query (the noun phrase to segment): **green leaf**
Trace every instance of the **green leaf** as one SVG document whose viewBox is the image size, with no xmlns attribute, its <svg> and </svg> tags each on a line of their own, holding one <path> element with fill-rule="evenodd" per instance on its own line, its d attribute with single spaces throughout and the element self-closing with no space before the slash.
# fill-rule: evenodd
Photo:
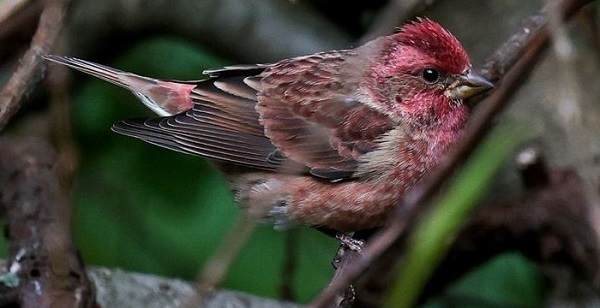
<svg viewBox="0 0 600 308">
<path fill-rule="evenodd" d="M 427 307 L 446 303 L 445 306 L 462 307 L 538 307 L 544 306 L 545 280 L 543 276 L 537 269 L 536 264 L 517 253 L 505 253 L 485 263 L 466 275 L 448 288 L 441 296 L 427 303 Z"/>
</svg>

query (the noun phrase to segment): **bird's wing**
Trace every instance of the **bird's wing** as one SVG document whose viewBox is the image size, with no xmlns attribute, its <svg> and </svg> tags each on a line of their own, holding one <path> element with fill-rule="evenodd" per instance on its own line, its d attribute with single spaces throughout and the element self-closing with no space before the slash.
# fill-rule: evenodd
<svg viewBox="0 0 600 308">
<path fill-rule="evenodd" d="M 245 84 L 244 79 L 265 69 L 255 66 L 247 66 L 208 72 L 211 78 L 199 81 L 190 95 L 193 102 L 193 108 L 186 111 L 169 117 L 129 119 L 114 124 L 112 128 L 115 132 L 141 139 L 147 142 L 176 151 L 205 157 L 216 160 L 264 170 L 279 170 L 287 168 L 296 168 L 295 172 L 302 172 L 307 170 L 297 170 L 301 165 L 294 163 L 282 164 L 282 161 L 272 161 L 268 159 L 277 149 L 264 134 L 264 127 L 259 121 L 259 115 L 255 108 L 257 91 Z"/>
<path fill-rule="evenodd" d="M 288 157 L 309 167 L 313 175 L 333 180 L 346 178 L 352 176 L 358 167 L 360 156 L 376 148 L 379 137 L 394 127 L 392 119 L 361 101 L 359 90 L 366 67 L 357 63 L 351 51 L 337 51 L 324 53 L 282 61 L 267 69 L 260 76 L 252 78 L 249 83 L 255 82 L 259 91 L 257 109 L 261 116 L 261 122 L 265 128 L 265 133 L 276 147 Z"/>
<path fill-rule="evenodd" d="M 169 149 L 258 169 L 300 173 L 309 172 L 316 176 L 331 180 L 338 180 L 351 177 L 358 168 L 358 157 L 376 147 L 377 139 L 392 128 L 393 123 L 388 117 L 361 102 L 356 96 L 357 83 L 349 80 L 333 66 L 325 65 L 330 61 L 336 61 L 333 53 L 322 53 L 315 55 L 285 60 L 272 65 L 237 66 L 206 72 L 210 78 L 199 82 L 190 95 L 193 101 L 193 108 L 177 115 L 161 118 L 125 120 L 114 125 L 113 130 Z"/>
</svg>

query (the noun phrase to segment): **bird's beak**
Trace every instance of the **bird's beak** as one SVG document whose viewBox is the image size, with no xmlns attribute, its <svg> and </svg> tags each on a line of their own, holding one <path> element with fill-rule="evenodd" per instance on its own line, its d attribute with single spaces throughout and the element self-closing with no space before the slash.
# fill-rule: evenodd
<svg viewBox="0 0 600 308">
<path fill-rule="evenodd" d="M 493 88 L 495 86 L 489 80 L 482 76 L 470 70 L 465 74 L 457 76 L 455 81 L 449 85 L 448 89 L 447 87 L 448 95 L 453 99 L 464 100 L 485 92 Z"/>
</svg>

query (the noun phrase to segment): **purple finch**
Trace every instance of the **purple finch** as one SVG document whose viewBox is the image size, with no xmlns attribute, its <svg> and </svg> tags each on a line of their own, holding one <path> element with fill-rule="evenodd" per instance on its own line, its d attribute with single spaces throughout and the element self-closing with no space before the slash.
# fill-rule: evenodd
<svg viewBox="0 0 600 308">
<path fill-rule="evenodd" d="M 412 187 L 457 143 L 471 111 L 463 100 L 492 88 L 492 84 L 472 71 L 468 55 L 456 38 L 438 24 L 428 19 L 420 19 L 402 27 L 397 33 L 376 39 L 355 49 L 331 51 L 287 59 L 271 64 L 230 66 L 222 69 L 206 71 L 208 79 L 187 82 L 167 81 L 144 77 L 74 58 L 51 56 L 47 59 L 95 76 L 130 90 L 160 117 L 126 120 L 114 124 L 113 131 L 166 148 L 211 159 L 231 176 L 235 198 L 253 216 L 271 221 L 278 226 L 301 224 L 343 231 L 353 231 L 380 226 L 398 201 Z"/>
</svg>

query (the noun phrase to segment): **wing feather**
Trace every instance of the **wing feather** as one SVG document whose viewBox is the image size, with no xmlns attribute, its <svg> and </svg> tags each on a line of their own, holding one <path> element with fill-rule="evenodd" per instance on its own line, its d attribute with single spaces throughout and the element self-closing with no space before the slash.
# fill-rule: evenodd
<svg viewBox="0 0 600 308">
<path fill-rule="evenodd" d="M 377 147 L 378 139 L 381 135 L 393 128 L 394 124 L 389 117 L 361 102 L 359 92 L 361 78 L 354 78 L 361 75 L 360 71 L 356 71 L 354 63 L 343 63 L 354 56 L 350 50 L 317 54 L 310 56 L 282 61 L 267 69 L 261 75 L 261 91 L 259 91 L 257 109 L 261 116 L 261 121 L 265 128 L 265 133 L 274 145 L 289 157 L 312 168 L 311 174 L 332 179 L 350 174 L 357 170 L 361 156 Z"/>
<path fill-rule="evenodd" d="M 114 125 L 112 130 L 164 147 L 181 152 L 258 169 L 282 172 L 308 172 L 315 176 L 335 181 L 352 177 L 357 171 L 361 156 L 377 148 L 380 137 L 392 128 L 394 124 L 390 118 L 361 102 L 359 94 L 360 80 L 353 79 L 355 67 L 343 62 L 352 56 L 349 51 L 325 53 L 285 60 L 272 65 L 234 66 L 206 72 L 210 78 L 198 82 L 190 96 L 193 102 L 193 109 L 169 117 L 125 120 Z M 349 53 L 340 58 L 340 52 Z"/>
</svg>

